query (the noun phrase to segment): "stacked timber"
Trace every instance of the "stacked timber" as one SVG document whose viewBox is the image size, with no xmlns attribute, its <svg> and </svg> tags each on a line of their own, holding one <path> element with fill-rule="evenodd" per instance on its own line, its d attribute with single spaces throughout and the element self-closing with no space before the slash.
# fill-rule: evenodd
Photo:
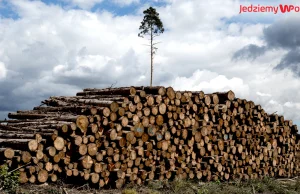
<svg viewBox="0 0 300 194">
<path fill-rule="evenodd" d="M 85 89 L 72 97 L 52 97 L 42 102 L 42 106 L 37 107 L 29 111 L 19 111 L 8 115 L 11 120 L 0 121 L 0 164 L 7 164 L 10 168 L 20 170 L 20 182 L 41 183 L 48 181 L 56 182 L 60 178 L 84 183 L 89 182 L 92 186 L 103 187 L 112 187 L 120 188 L 127 183 L 143 184 L 152 180 L 197 179 L 204 181 L 219 180 L 226 181 L 234 179 L 255 179 L 267 176 L 274 177 L 292 177 L 299 174 L 299 168 L 298 153 L 300 149 L 297 126 L 277 114 L 267 114 L 262 107 L 244 99 L 236 98 L 232 91 L 219 93 L 205 94 L 201 91 L 176 91 L 171 87 L 134 87 L 95 89 Z"/>
</svg>

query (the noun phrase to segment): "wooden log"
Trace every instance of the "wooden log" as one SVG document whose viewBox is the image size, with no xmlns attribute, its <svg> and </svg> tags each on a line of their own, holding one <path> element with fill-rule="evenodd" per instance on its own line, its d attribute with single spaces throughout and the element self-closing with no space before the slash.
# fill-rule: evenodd
<svg viewBox="0 0 300 194">
<path fill-rule="evenodd" d="M 13 149 L 9 148 L 0 148 L 0 154 L 4 155 L 1 157 L 4 157 L 8 159 L 12 159 L 15 155 L 15 151 Z"/>
<path fill-rule="evenodd" d="M 65 146 L 65 142 L 63 138 L 61 137 L 56 137 L 56 138 L 53 143 L 53 144 L 56 150 L 59 150 L 57 151 L 63 150 L 63 149 Z"/>
<path fill-rule="evenodd" d="M 233 91 L 232 93 L 231 89 L 230 91 L 226 92 L 213 93 L 217 95 L 219 99 L 219 103 L 223 103 L 222 104 L 226 102 L 226 100 L 233 101 L 235 99 L 235 95 Z"/>
<path fill-rule="evenodd" d="M 28 141 L 29 142 L 33 139 L 0 139 L 0 145 L 2 148 L 6 148 L 10 147 L 10 148 L 23 150 L 28 148 L 28 147 L 24 145 L 28 145 Z"/>
<path fill-rule="evenodd" d="M 8 118 L 13 119 L 22 119 L 20 120 L 27 119 L 35 119 L 50 118 L 54 120 L 61 120 L 68 121 L 72 121 L 76 119 L 76 116 L 67 114 L 66 115 L 56 114 L 58 113 L 50 114 L 51 113 L 43 114 L 36 114 L 18 113 L 9 113 L 8 116 Z"/>
<path fill-rule="evenodd" d="M 172 100 L 175 99 L 176 96 L 175 93 L 174 89 L 171 87 L 169 87 L 165 90 L 167 90 L 166 95 L 167 93 L 168 98 Z"/>
</svg>

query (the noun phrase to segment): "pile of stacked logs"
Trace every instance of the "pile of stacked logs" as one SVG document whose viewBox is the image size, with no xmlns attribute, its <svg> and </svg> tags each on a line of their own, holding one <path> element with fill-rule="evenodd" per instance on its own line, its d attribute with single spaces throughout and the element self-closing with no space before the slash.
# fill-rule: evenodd
<svg viewBox="0 0 300 194">
<path fill-rule="evenodd" d="M 120 188 L 126 183 L 144 184 L 151 180 L 194 179 L 205 181 L 218 180 L 225 181 L 235 179 L 253 179 L 265 177 L 292 177 L 299 174 L 299 163 L 296 156 L 300 148 L 297 136 L 297 126 L 277 114 L 267 114 L 262 107 L 244 99 L 236 98 L 232 91 L 208 94 L 202 92 L 176 91 L 171 87 L 132 87 L 97 89 L 85 89 L 72 97 L 52 97 L 43 101 L 42 105 L 29 111 L 20 111 L 7 115 L 11 120 L 0 121 L 0 164 L 7 164 L 11 170 L 20 170 L 20 183 L 43 183 L 49 181 L 56 182 L 59 178 L 69 181 L 83 183 L 89 182 L 92 186 Z"/>
</svg>

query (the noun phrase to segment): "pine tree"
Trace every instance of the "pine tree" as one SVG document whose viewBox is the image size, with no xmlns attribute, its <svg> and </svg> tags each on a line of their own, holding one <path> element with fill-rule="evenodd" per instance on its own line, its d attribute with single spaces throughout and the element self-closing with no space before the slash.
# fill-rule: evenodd
<svg viewBox="0 0 300 194">
<path fill-rule="evenodd" d="M 157 49 L 158 48 L 154 46 L 159 43 L 155 42 L 157 43 L 154 42 L 154 38 L 158 36 L 165 31 L 164 30 L 163 24 L 160 19 L 159 17 L 159 13 L 157 13 L 155 8 L 151 7 L 150 7 L 144 11 L 144 18 L 142 22 L 141 21 L 141 26 L 139 27 L 140 33 L 139 32 L 138 36 L 144 38 L 144 35 L 149 36 L 150 36 L 150 43 L 151 61 L 151 73 L 150 86 L 152 86 L 153 74 L 153 61 L 154 55 Z"/>
</svg>

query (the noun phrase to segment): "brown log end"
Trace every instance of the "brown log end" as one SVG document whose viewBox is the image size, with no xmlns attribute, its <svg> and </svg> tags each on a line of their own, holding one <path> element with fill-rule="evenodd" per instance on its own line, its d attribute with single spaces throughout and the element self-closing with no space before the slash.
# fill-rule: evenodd
<svg viewBox="0 0 300 194">
<path fill-rule="evenodd" d="M 83 115 L 81 115 L 77 118 L 76 123 L 77 126 L 84 134 L 87 130 L 89 122 L 87 117 Z"/>
<path fill-rule="evenodd" d="M 4 156 L 8 159 L 12 159 L 13 158 L 15 154 L 14 150 L 10 148 L 6 148 L 4 152 Z"/>
<path fill-rule="evenodd" d="M 61 137 L 57 137 L 54 142 L 54 148 L 55 146 L 56 150 L 60 150 L 59 151 L 63 149 L 65 145 L 64 144 L 64 139 Z"/>
<path fill-rule="evenodd" d="M 22 159 L 23 162 L 26 163 L 27 163 L 31 161 L 31 157 L 32 158 L 30 153 L 26 151 L 23 151 L 21 155 Z"/>
<path fill-rule="evenodd" d="M 234 92 L 230 90 L 229 92 L 228 90 L 228 99 L 232 101 L 233 100 L 235 99 L 235 93 Z"/>
<path fill-rule="evenodd" d="M 45 183 L 48 179 L 48 172 L 45 170 L 43 169 L 39 171 L 38 176 L 38 181 L 41 183 Z"/>
<path fill-rule="evenodd" d="M 92 167 L 93 163 L 93 159 L 88 155 L 86 157 L 85 155 L 81 162 L 82 166 L 86 169 L 90 169 Z"/>
<path fill-rule="evenodd" d="M 142 123 L 137 123 L 134 127 L 134 133 L 136 137 L 141 137 L 143 135 L 144 131 L 144 125 L 143 127 Z"/>
<path fill-rule="evenodd" d="M 35 140 L 30 140 L 28 143 L 28 147 L 30 151 L 36 151 L 38 147 L 38 142 Z"/>
<path fill-rule="evenodd" d="M 167 94 L 168 98 L 172 100 L 175 99 L 176 95 L 176 94 L 173 88 L 172 87 L 168 87 L 167 90 Z"/>
<path fill-rule="evenodd" d="M 119 105 L 117 102 L 112 102 L 110 105 L 110 110 L 115 113 L 116 112 L 118 111 Z"/>
<path fill-rule="evenodd" d="M 136 95 L 136 91 L 135 87 L 131 86 L 133 87 L 130 87 L 130 95 L 132 96 Z"/>
</svg>

